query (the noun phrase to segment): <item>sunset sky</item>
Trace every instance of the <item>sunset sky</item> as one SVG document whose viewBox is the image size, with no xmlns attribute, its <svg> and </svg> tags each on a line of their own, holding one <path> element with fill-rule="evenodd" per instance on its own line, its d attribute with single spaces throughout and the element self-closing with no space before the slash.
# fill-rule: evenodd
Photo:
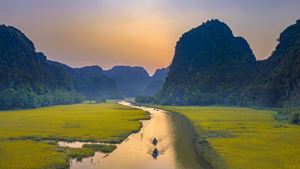
<svg viewBox="0 0 300 169">
<path fill-rule="evenodd" d="M 176 43 L 181 34 L 209 19 L 217 18 L 228 24 L 236 35 L 242 36 L 248 40 L 257 58 L 262 59 L 267 58 L 275 47 L 280 32 L 300 18 L 300 0 L 294 0 L 178 0 L 57 0 L 0 0 L 0 24 L 12 25 L 23 31 L 35 44 L 38 51 L 44 52 L 49 59 L 60 61 L 74 67 L 90 65 L 98 65 L 106 69 L 116 65 L 137 65 L 145 67 L 151 73 L 157 68 L 168 66 L 172 60 Z"/>
</svg>

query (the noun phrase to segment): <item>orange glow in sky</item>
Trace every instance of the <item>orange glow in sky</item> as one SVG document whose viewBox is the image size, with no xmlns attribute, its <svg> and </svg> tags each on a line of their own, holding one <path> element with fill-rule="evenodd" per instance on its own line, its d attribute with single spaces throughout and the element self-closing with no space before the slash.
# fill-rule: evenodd
<svg viewBox="0 0 300 169">
<path fill-rule="evenodd" d="M 34 43 L 38 50 L 44 52 L 49 59 L 60 61 L 75 67 L 90 65 L 98 65 L 106 69 L 116 65 L 137 65 L 145 67 L 149 72 L 153 72 L 155 69 L 168 66 L 173 58 L 174 50 L 177 41 L 183 33 L 209 19 L 217 18 L 228 24 L 232 29 L 235 35 L 242 36 L 247 39 L 257 58 L 262 59 L 267 58 L 276 47 L 276 40 L 283 29 L 294 22 L 299 18 L 300 1 L 294 0 L 255 0 L 251 1 L 235 0 L 220 1 L 216 0 L 98 0 L 87 1 L 83 0 L 1 0 L 0 5 L 0 23 L 15 26 L 24 32 Z"/>
</svg>

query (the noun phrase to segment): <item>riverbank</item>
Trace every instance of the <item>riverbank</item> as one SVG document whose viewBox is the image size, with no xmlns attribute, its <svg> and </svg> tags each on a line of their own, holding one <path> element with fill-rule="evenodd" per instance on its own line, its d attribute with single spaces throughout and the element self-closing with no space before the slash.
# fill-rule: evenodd
<svg viewBox="0 0 300 169">
<path fill-rule="evenodd" d="M 143 111 L 114 103 L 103 103 L 101 104 L 84 104 L 61 106 L 46 107 L 37 109 L 29 110 L 8 111 L 0 112 L 0 168 L 20 169 L 37 168 L 68 168 L 69 164 L 69 157 L 77 153 L 84 154 L 91 154 L 91 151 L 86 149 L 79 152 L 76 150 L 72 151 L 71 149 L 58 147 L 57 140 L 74 141 L 109 142 L 118 143 L 122 142 L 130 134 L 138 131 L 141 127 L 140 120 L 149 118 L 148 113 Z"/>
<path fill-rule="evenodd" d="M 122 169 L 126 168 L 135 169 L 155 169 L 159 168 L 170 169 L 207 169 L 198 161 L 194 146 L 196 133 L 191 130 L 192 126 L 187 119 L 182 116 L 146 106 L 135 106 L 126 101 L 122 101 L 118 103 L 140 109 L 150 113 L 151 119 L 142 121 L 143 126 L 140 131 L 131 135 L 124 141 L 120 144 L 117 145 L 117 149 L 107 156 L 101 153 L 96 153 L 94 156 L 82 159 L 82 161 L 78 161 L 72 160 L 71 169 L 82 169 L 80 168 L 91 169 L 97 168 L 106 169 Z M 158 141 L 155 143 L 152 141 L 154 140 Z"/>
<path fill-rule="evenodd" d="M 294 169 L 300 165 L 300 161 L 298 157 L 300 153 L 300 136 L 294 133 L 300 133 L 300 126 L 280 123 L 274 119 L 275 112 L 268 110 L 259 110 L 244 108 L 218 107 L 189 107 L 163 106 L 159 108 L 174 112 L 176 112 L 183 115 L 191 121 L 196 129 L 198 134 L 198 144 L 197 146 L 201 154 L 210 164 L 213 168 L 217 169 L 224 168 L 237 169 L 241 168 L 246 169 L 259 168 L 278 169 L 276 168 Z"/>
<path fill-rule="evenodd" d="M 177 153 L 179 158 L 181 158 L 180 161 L 186 165 L 183 166 L 187 166 L 191 165 L 191 169 L 193 165 L 195 166 L 194 162 L 198 163 L 199 166 L 204 169 L 212 169 L 211 165 L 208 163 L 204 157 L 203 151 L 203 147 L 200 148 L 200 145 L 198 141 L 198 137 L 196 129 L 190 121 L 190 120 L 180 113 L 168 112 L 168 115 L 171 117 L 174 130 L 179 131 L 175 134 L 177 134 L 177 138 L 182 138 L 175 140 L 174 146 Z M 185 138 L 189 138 L 184 141 L 182 140 Z"/>
</svg>

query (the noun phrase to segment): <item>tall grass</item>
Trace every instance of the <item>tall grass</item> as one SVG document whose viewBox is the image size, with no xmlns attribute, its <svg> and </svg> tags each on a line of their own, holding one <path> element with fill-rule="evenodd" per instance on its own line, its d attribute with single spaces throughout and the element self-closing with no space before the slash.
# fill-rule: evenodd
<svg viewBox="0 0 300 169">
<path fill-rule="evenodd" d="M 300 126 L 286 123 L 278 125 L 279 122 L 275 120 L 274 116 L 276 112 L 265 110 L 259 110 L 244 108 L 216 107 L 171 107 L 162 107 L 162 108 L 185 115 L 193 124 L 198 131 L 199 137 L 199 143 L 204 149 L 204 155 L 214 168 L 245 169 L 294 169 L 300 166 L 300 160 L 299 156 L 300 152 Z"/>
<path fill-rule="evenodd" d="M 143 111 L 120 105 L 111 102 L 100 104 L 82 104 L 63 106 L 46 107 L 37 109 L 29 110 L 7 111 L 0 112 L 0 169 L 29 169 L 64 168 L 68 166 L 68 158 L 71 156 L 85 156 L 93 153 L 88 149 L 77 150 L 60 148 L 52 142 L 48 143 L 43 140 L 59 140 L 76 141 L 74 140 L 101 142 L 119 142 L 126 138 L 129 134 L 138 130 L 141 126 L 139 119 L 143 119 L 147 117 L 147 113 Z"/>
</svg>

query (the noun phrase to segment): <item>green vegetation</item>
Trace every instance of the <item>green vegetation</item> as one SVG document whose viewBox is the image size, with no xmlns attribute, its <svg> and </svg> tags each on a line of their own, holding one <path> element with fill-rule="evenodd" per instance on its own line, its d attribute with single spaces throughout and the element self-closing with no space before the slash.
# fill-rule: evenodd
<svg viewBox="0 0 300 169">
<path fill-rule="evenodd" d="M 149 104 L 154 103 L 154 97 L 150 96 L 138 96 L 135 98 L 135 102 L 140 103 L 144 103 Z"/>
<path fill-rule="evenodd" d="M 97 66 L 92 66 L 80 68 L 72 68 L 61 63 L 48 60 L 44 54 L 36 52 L 34 45 L 22 32 L 15 28 L 10 26 L 0 25 L 0 110 L 14 109 L 31 108 L 61 104 L 72 104 L 82 102 L 83 99 L 101 101 L 105 99 L 111 99 L 120 98 L 117 86 L 113 79 L 105 76 L 102 69 Z"/>
<path fill-rule="evenodd" d="M 120 142 L 124 139 L 131 133 L 137 131 L 142 126 L 138 120 L 147 118 L 147 113 L 143 111 L 120 105 L 110 102 L 111 103 L 93 104 L 82 104 L 74 105 L 46 107 L 32 110 L 4 111 L 0 112 L 0 168 L 19 169 L 26 168 L 34 169 L 47 168 L 65 168 L 68 164 L 69 157 L 81 158 L 93 154 L 95 149 L 99 151 L 99 148 L 92 147 L 80 149 L 59 148 L 53 141 L 61 140 L 72 141 L 78 140 L 81 141 L 104 142 L 111 142 L 116 143 Z M 109 151 L 112 147 L 102 149 Z M 54 140 L 49 142 L 48 140 Z"/>
<path fill-rule="evenodd" d="M 62 104 L 64 105 L 69 104 L 79 103 L 83 102 L 84 98 L 84 96 L 78 93 L 74 92 L 63 91 L 59 90 L 45 93 L 39 95 L 29 89 L 18 89 L 8 88 L 10 89 L 5 89 L 1 91 L 0 92 L 0 111 L 1 109 L 5 110 L 12 109 L 31 108 L 35 108 L 43 106 L 48 106 Z"/>
<path fill-rule="evenodd" d="M 211 20 L 183 34 L 176 46 L 174 58 L 170 67 L 170 71 L 167 77 L 163 88 L 157 96 L 160 100 L 160 104 L 174 105 L 207 105 L 231 102 L 232 98 L 227 101 L 227 97 L 231 95 L 232 92 L 239 92 L 238 89 L 244 86 L 245 82 L 252 78 L 253 71 L 256 59 L 251 49 L 246 40 L 241 37 L 235 37 L 230 28 L 224 23 L 218 20 Z"/>
<path fill-rule="evenodd" d="M 292 107 L 288 108 L 283 108 L 279 110 L 277 116 L 276 114 L 276 118 L 278 121 L 282 121 L 285 122 L 286 121 L 292 124 L 300 124 L 300 109 L 295 107 Z"/>
<path fill-rule="evenodd" d="M 83 147 L 83 148 L 92 149 L 92 150 L 101 152 L 105 153 L 109 153 L 113 152 L 116 148 L 116 146 L 114 145 L 110 145 L 94 144 L 85 144 Z"/>
<path fill-rule="evenodd" d="M 0 169 L 39 169 L 44 168 L 42 169 L 47 169 L 68 168 L 68 163 L 67 161 L 68 157 L 64 153 L 59 151 L 57 147 L 43 142 L 38 142 L 27 140 L 29 141 L 23 140 L 3 140 L 3 135 L 1 135 L 0 146 Z"/>
<path fill-rule="evenodd" d="M 240 37 L 234 37 L 229 27 L 224 23 L 217 20 L 211 20 L 194 29 L 190 30 L 181 37 L 177 44 L 173 61 L 170 67 L 170 71 L 167 77 L 163 88 L 157 96 L 160 104 L 173 105 L 232 105 L 260 107 L 273 107 L 300 106 L 300 89 L 299 85 L 300 75 L 300 20 L 283 31 L 278 39 L 279 43 L 269 59 L 257 62 L 246 40 Z"/>
<path fill-rule="evenodd" d="M 300 134 L 300 126 L 286 123 L 280 123 L 274 119 L 275 112 L 268 110 L 260 110 L 244 108 L 216 107 L 175 107 L 169 106 L 160 108 L 164 109 L 182 114 L 190 120 L 198 131 L 199 139 L 198 141 L 201 153 L 212 166 L 217 169 L 221 168 L 238 169 L 254 169 L 258 168 L 279 169 L 277 168 L 292 169 L 297 168 L 300 164 L 299 153 L 300 155 Z"/>
<path fill-rule="evenodd" d="M 93 149 L 87 148 L 65 148 L 65 150 L 64 151 L 67 156 L 71 158 L 75 158 L 77 160 L 82 160 L 83 158 L 93 156 L 95 151 Z"/>
<path fill-rule="evenodd" d="M 59 148 L 59 151 L 65 153 L 67 157 L 71 158 L 75 158 L 77 160 L 82 160 L 83 158 L 93 156 L 95 152 L 109 153 L 113 152 L 116 148 L 116 146 L 114 145 L 109 145 L 91 144 L 84 144 L 82 148 Z"/>
</svg>

